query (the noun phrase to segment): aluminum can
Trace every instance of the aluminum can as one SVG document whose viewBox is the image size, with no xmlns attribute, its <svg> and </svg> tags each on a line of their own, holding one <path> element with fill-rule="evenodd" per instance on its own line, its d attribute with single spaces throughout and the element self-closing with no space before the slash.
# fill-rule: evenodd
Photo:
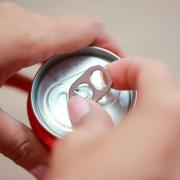
<svg viewBox="0 0 180 180">
<path fill-rule="evenodd" d="M 67 107 L 68 97 L 69 90 L 71 86 L 87 69 L 93 66 L 99 65 L 103 67 L 112 62 L 120 58 L 113 53 L 105 49 L 99 47 L 91 46 L 73 53 L 62 55 L 57 55 L 51 58 L 44 64 L 41 67 L 38 71 L 33 81 L 30 93 L 28 99 L 28 114 L 31 125 L 34 131 L 43 144 L 49 149 L 51 149 L 56 138 L 62 138 L 67 133 L 73 131 L 73 127 L 70 119 L 68 115 Z M 131 108 L 133 107 L 136 97 L 135 91 L 127 90 L 116 90 L 111 88 L 108 94 L 107 94 L 101 99 L 98 102 L 109 114 L 112 119 L 114 125 L 119 124 L 123 119 Z M 84 84 L 77 89 L 77 94 L 82 96 L 85 98 L 91 99 L 93 91 L 85 84 Z M 101 76 L 97 73 L 92 73 L 92 81 L 97 87 L 102 88 L 103 85 Z"/>
</svg>

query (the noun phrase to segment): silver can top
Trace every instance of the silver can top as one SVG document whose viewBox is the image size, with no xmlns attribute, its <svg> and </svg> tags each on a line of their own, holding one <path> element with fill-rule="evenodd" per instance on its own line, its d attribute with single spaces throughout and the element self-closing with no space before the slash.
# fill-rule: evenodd
<svg viewBox="0 0 180 180">
<path fill-rule="evenodd" d="M 51 134 L 56 137 L 63 137 L 65 133 L 73 131 L 73 129 L 68 113 L 67 109 L 67 105 L 69 94 L 69 90 L 72 84 L 88 69 L 93 66 L 99 65 L 104 67 L 109 63 L 120 58 L 111 52 L 107 50 L 97 47 L 88 47 L 79 51 L 65 55 L 61 55 L 53 57 L 43 65 L 37 73 L 35 77 L 32 85 L 31 98 L 32 107 L 36 117 L 40 124 Z M 109 93 L 102 98 L 98 102 L 110 115 L 114 124 L 118 124 L 128 112 L 134 103 L 135 97 L 135 91 L 122 91 L 110 89 Z M 92 99 L 93 95 L 92 89 L 86 84 L 81 84 L 76 90 L 78 95 L 88 99 Z M 101 89 L 105 86 L 102 80 L 101 72 L 95 71 L 91 77 L 91 81 L 95 87 Z"/>
</svg>

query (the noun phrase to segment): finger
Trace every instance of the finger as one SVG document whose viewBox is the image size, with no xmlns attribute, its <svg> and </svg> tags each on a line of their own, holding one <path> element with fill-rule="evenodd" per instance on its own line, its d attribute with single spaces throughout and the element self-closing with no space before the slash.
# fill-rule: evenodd
<svg viewBox="0 0 180 180">
<path fill-rule="evenodd" d="M 70 117 L 71 120 L 76 129 L 86 132 L 91 134 L 91 136 L 96 136 L 101 134 L 105 132 L 110 128 L 112 127 L 112 121 L 110 117 L 105 110 L 96 103 L 92 101 L 88 101 L 79 96 L 74 96 L 76 97 L 72 97 L 68 105 L 68 109 Z"/>
<path fill-rule="evenodd" d="M 108 33 L 105 30 L 100 33 L 99 34 L 97 38 L 94 42 L 94 45 L 99 46 L 110 51 L 115 53 L 116 54 L 120 57 L 123 58 L 127 56 L 125 52 L 119 47 Z"/>
<path fill-rule="evenodd" d="M 94 139 L 100 138 L 110 130 L 112 126 L 112 121 L 110 117 L 103 108 L 102 108 L 96 103 L 92 101 L 83 99 L 83 98 L 79 96 L 76 96 L 71 98 L 68 104 L 68 108 L 69 116 L 73 125 L 74 132 L 68 134 L 64 137 L 62 141 L 57 142 L 57 145 L 55 145 L 55 149 L 57 149 L 56 146 L 61 148 L 61 153 L 65 151 L 66 151 L 67 154 L 71 154 L 71 152 L 75 152 L 76 151 L 83 146 L 89 144 L 94 141 Z"/>
<path fill-rule="evenodd" d="M 30 172 L 39 179 L 41 179 L 45 176 L 48 166 L 49 153 L 48 153 L 35 136 L 33 132 L 27 127 L 21 123 L 12 119 L 9 115 L 5 114 L 1 109 L 0 114 L 0 125 L 1 123 L 0 130 L 0 152 L 12 160 L 17 164 L 21 166 Z"/>
<path fill-rule="evenodd" d="M 70 53 L 81 49 L 90 45 L 94 45 L 102 47 L 107 49 L 115 53 L 121 57 L 124 57 L 125 55 L 123 52 L 106 32 L 104 26 L 97 19 L 89 17 L 64 17 L 52 18 L 38 15 L 40 16 L 36 16 L 34 24 L 35 27 L 32 27 L 31 32 L 32 36 L 30 46 L 27 46 L 28 50 L 29 56 L 27 56 L 27 50 L 25 55 L 24 53 L 25 58 L 30 57 L 31 60 L 29 65 L 45 60 L 55 54 L 59 54 Z M 34 28 L 37 32 L 32 32 Z"/>
<path fill-rule="evenodd" d="M 75 51 L 93 44 L 107 49 L 117 54 L 121 57 L 125 56 L 124 55 L 124 54 L 106 31 L 104 26 L 98 19 L 90 17 L 81 17 L 75 16 L 73 17 L 67 17 L 63 18 L 61 17 L 54 21 L 54 26 L 52 26 L 52 21 L 49 25 L 51 26 L 51 33 L 53 36 L 54 42 L 53 40 L 54 44 L 56 47 L 57 45 L 58 53 L 65 53 Z M 47 35 L 47 44 L 49 43 L 48 42 L 52 41 L 52 40 L 49 34 L 49 38 Z M 60 36 L 61 34 L 65 36 Z"/>
<path fill-rule="evenodd" d="M 155 89 L 159 91 L 159 90 L 162 91 L 162 89 L 166 90 L 177 85 L 168 66 L 160 62 L 146 60 L 142 58 L 124 58 L 126 59 L 116 61 L 108 65 L 107 68 L 111 76 L 113 83 L 113 87 L 116 89 L 132 89 L 137 90 L 142 93 L 148 91 L 149 93 L 152 89 L 154 91 Z"/>
<path fill-rule="evenodd" d="M 58 54 L 64 54 L 73 52 L 79 50 L 88 46 L 93 45 L 99 46 L 107 49 L 113 52 L 119 56 L 124 58 L 125 54 L 119 48 L 109 35 L 106 32 L 104 27 L 100 21 L 94 18 L 88 17 L 50 17 L 32 13 L 17 7 L 17 11 L 18 17 L 9 19 L 13 22 L 9 23 L 6 28 L 8 27 L 10 29 L 17 26 L 18 28 L 16 33 L 9 32 L 8 36 L 3 38 L 4 42 L 1 50 L 3 53 L 2 62 L 1 66 L 2 66 L 0 74 L 1 78 L 0 84 L 2 85 L 7 79 L 15 73 L 22 68 L 33 65 L 46 60 L 52 56 Z M 13 12 L 14 12 L 14 8 L 8 10 Z M 18 26 L 18 23 L 23 24 L 23 26 Z M 15 66 L 11 66 L 12 63 Z M 19 20 L 17 24 L 17 19 Z M 4 30 L 5 34 L 7 32 Z"/>
</svg>

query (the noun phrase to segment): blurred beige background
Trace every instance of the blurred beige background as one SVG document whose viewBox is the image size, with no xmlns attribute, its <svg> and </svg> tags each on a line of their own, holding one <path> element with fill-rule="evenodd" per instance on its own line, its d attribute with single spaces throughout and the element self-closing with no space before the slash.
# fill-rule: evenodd
<svg viewBox="0 0 180 180">
<path fill-rule="evenodd" d="M 179 52 L 180 46 L 180 0 L 11 0 L 33 11 L 50 15 L 60 16 L 63 15 L 94 15 L 99 17 L 106 25 L 109 32 L 124 50 L 130 55 L 135 55 L 159 59 L 169 64 L 174 72 L 178 80 L 180 80 L 180 56 Z M 0 106 L 16 118 L 28 125 L 28 121 L 26 113 L 26 94 L 13 89 L 3 87 L 0 91 Z M 5 180 L 9 180 L 13 179 L 20 180 L 34 180 L 34 178 L 12 162 L 1 155 L 0 156 L 0 179 Z M 37 69 L 37 66 L 23 70 L 24 73 L 32 77 Z"/>
</svg>

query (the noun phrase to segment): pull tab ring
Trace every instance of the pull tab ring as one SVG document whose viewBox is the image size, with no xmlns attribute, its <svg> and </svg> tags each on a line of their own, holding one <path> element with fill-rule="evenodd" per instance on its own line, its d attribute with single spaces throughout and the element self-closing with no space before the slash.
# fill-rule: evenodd
<svg viewBox="0 0 180 180">
<path fill-rule="evenodd" d="M 71 86 L 69 90 L 69 100 L 72 96 L 76 96 L 75 90 L 79 87 L 81 86 L 79 85 L 85 84 L 89 85 L 93 92 L 92 100 L 96 101 L 97 102 L 109 92 L 112 86 L 112 81 L 110 76 L 107 70 L 103 67 L 99 65 L 95 65 L 97 66 L 93 66 L 88 69 L 74 82 Z M 106 86 L 101 90 L 97 89 L 93 84 L 90 79 L 92 75 L 95 71 L 101 71 L 106 80 Z"/>
</svg>

